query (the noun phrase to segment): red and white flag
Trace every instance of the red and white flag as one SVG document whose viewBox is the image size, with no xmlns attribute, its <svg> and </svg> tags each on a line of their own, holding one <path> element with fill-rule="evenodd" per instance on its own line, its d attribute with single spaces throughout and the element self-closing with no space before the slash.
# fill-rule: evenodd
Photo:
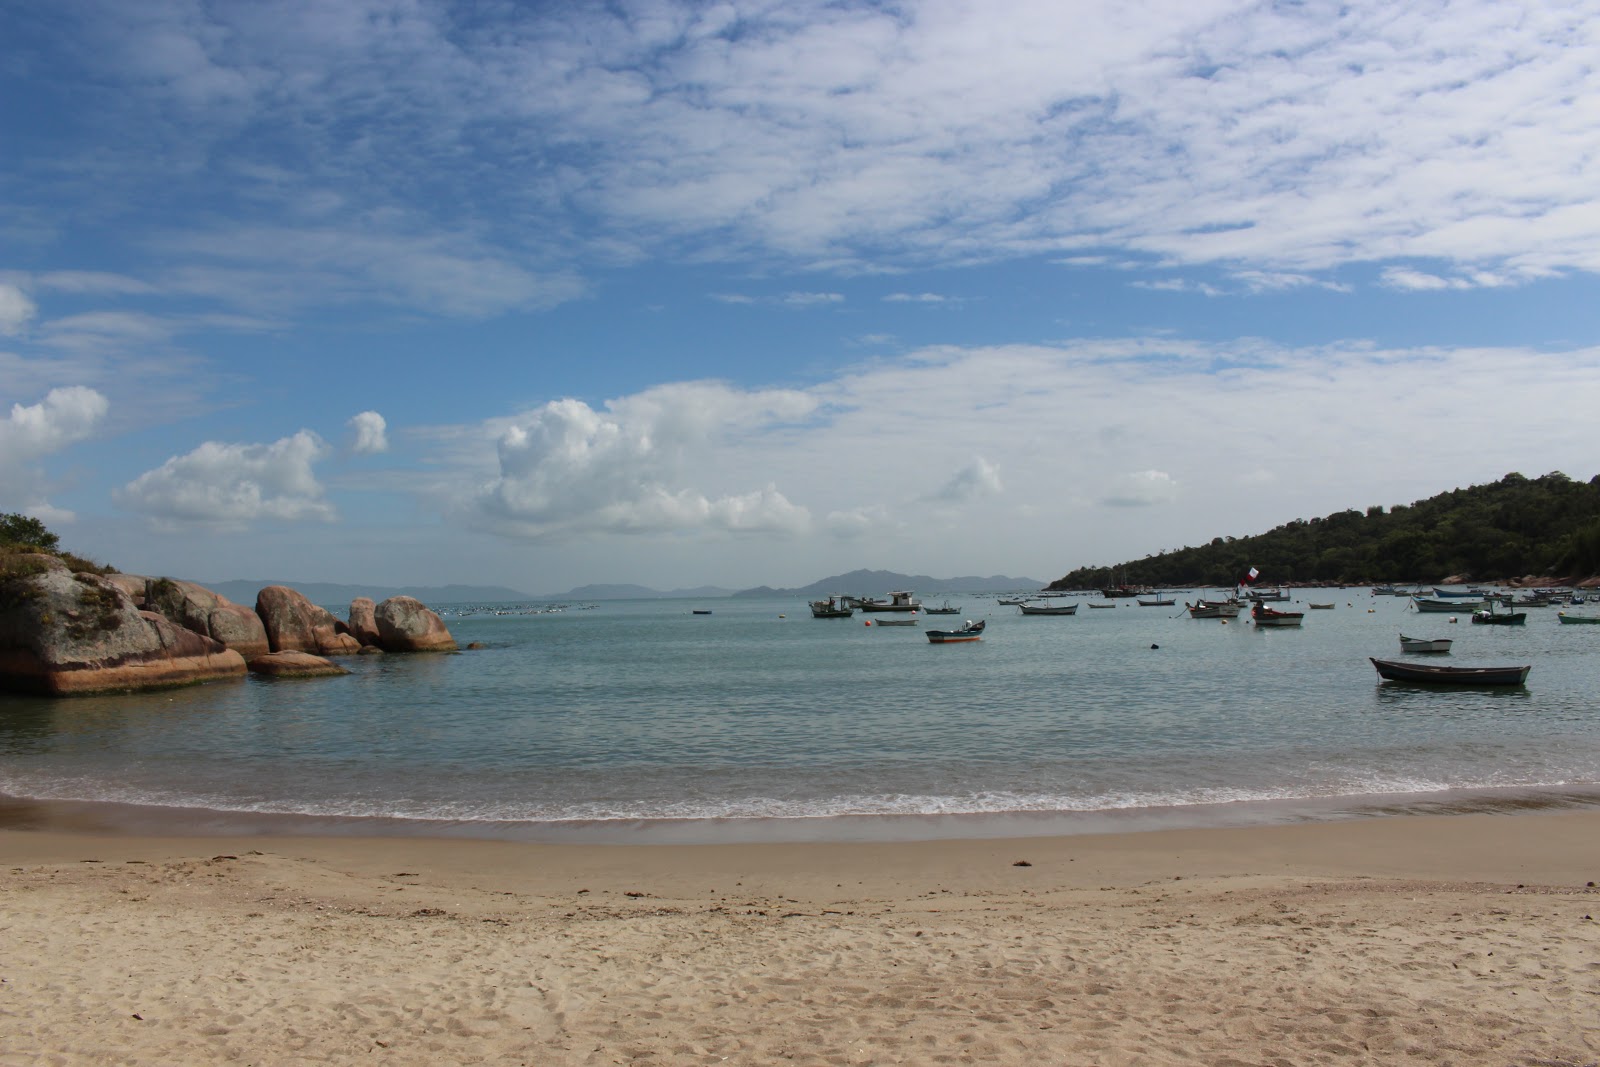
<svg viewBox="0 0 1600 1067">
<path fill-rule="evenodd" d="M 1254 567 L 1251 567 L 1247 575 L 1247 581 L 1254 581 L 1257 577 L 1259 573 L 1258 569 Z"/>
</svg>

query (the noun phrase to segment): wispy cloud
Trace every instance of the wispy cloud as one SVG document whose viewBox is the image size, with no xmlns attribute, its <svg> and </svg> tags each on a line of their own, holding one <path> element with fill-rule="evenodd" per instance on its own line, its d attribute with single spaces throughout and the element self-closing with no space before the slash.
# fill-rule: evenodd
<svg viewBox="0 0 1600 1067">
<path fill-rule="evenodd" d="M 373 455 L 388 452 L 387 422 L 381 414 L 375 411 L 368 410 L 357 414 L 350 419 L 347 424 L 352 430 L 354 438 L 351 448 L 357 455 Z"/>
<path fill-rule="evenodd" d="M 1447 275 L 1520 281 L 1568 270 L 1600 271 L 1600 200 L 1580 161 L 1600 151 L 1598 20 L 1589 5 L 1420 4 L 1262 5 L 1233 0 L 1021 5 L 999 21 L 979 7 L 803 2 L 738 14 L 673 0 L 553 12 L 541 5 L 459 9 L 431 3 L 203 7 L 159 1 L 68 10 L 79 41 L 49 59 L 94 70 L 104 142 L 18 189 L 22 204 L 73 200 L 102 214 L 131 197 L 164 209 L 168 256 L 191 262 L 190 289 L 237 301 L 380 301 L 466 318 L 555 305 L 585 293 L 585 267 L 665 251 L 709 259 L 773 258 L 862 269 L 1048 254 L 1065 263 L 1220 264 L 1259 272 L 1249 284 L 1276 285 L 1352 262 L 1438 261 Z M 96 193 L 115 174 L 114 198 Z"/>
</svg>

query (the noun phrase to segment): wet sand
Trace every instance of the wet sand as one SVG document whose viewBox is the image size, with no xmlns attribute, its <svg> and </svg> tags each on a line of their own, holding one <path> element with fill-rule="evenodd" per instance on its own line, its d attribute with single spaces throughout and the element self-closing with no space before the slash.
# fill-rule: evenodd
<svg viewBox="0 0 1600 1067">
<path fill-rule="evenodd" d="M 0 830 L 0 1064 L 426 1063 L 565 1064 L 1433 1064 L 1577 1067 L 1600 1059 L 1600 812 L 1550 811 L 1532 814 L 1393 817 L 1281 826 L 888 844 L 564 845 L 390 837 L 124 836 L 60 831 Z"/>
</svg>

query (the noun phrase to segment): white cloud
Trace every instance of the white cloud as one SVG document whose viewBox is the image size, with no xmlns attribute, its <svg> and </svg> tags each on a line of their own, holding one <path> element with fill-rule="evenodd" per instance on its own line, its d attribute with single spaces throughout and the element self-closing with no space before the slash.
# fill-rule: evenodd
<svg viewBox="0 0 1600 1067">
<path fill-rule="evenodd" d="M 949 298 L 937 294 L 924 292 L 919 294 L 905 293 L 894 293 L 883 297 L 884 302 L 903 303 L 937 304 L 946 302 Z"/>
<path fill-rule="evenodd" d="M 826 292 L 790 292 L 784 295 L 782 302 L 788 306 L 797 307 L 809 307 L 836 304 L 844 302 L 844 296 L 838 293 Z"/>
<path fill-rule="evenodd" d="M 974 457 L 972 461 L 960 469 L 927 499 L 931 502 L 950 504 L 962 503 L 983 497 L 999 495 L 1003 490 L 998 468 L 981 457 Z"/>
<path fill-rule="evenodd" d="M 330 521 L 336 516 L 312 468 L 328 451 L 317 434 L 304 430 L 267 445 L 206 442 L 185 455 L 173 457 L 156 469 L 145 472 L 112 495 L 120 506 L 143 513 L 164 525 L 193 525 L 236 528 L 261 519 Z"/>
<path fill-rule="evenodd" d="M 37 311 L 36 305 L 18 286 L 0 281 L 0 335 L 14 336 L 20 333 Z"/>
<path fill-rule="evenodd" d="M 1169 474 L 1156 470 L 1146 470 L 1131 473 L 1122 477 L 1102 502 L 1112 507 L 1141 507 L 1176 501 L 1179 487 Z"/>
<path fill-rule="evenodd" d="M 105 397 L 94 389 L 80 386 L 51 389 L 40 404 L 28 406 L 14 404 L 8 417 L 0 423 L 0 459 L 6 464 L 28 461 L 59 450 L 67 445 L 86 438 L 107 412 L 109 405 Z"/>
<path fill-rule="evenodd" d="M 387 422 L 379 412 L 369 410 L 359 413 L 348 420 L 347 424 L 353 430 L 355 437 L 352 449 L 356 454 L 365 455 L 379 454 L 388 451 Z"/>
<path fill-rule="evenodd" d="M 809 523 L 808 511 L 791 503 L 773 483 L 755 491 L 715 494 L 689 484 L 698 468 L 694 460 L 719 448 L 738 447 L 810 415 L 817 403 L 802 393 L 786 391 L 743 392 L 715 383 L 685 383 L 655 388 L 611 403 L 601 412 L 576 399 L 557 400 L 516 418 L 498 436 L 499 475 L 478 493 L 475 504 L 479 519 L 495 531 L 513 537 L 557 539 L 585 533 L 652 533 L 699 530 L 788 534 L 802 531 Z"/>
<path fill-rule="evenodd" d="M 73 386 L 52 389 L 39 404 L 30 405 L 14 404 L 8 416 L 0 421 L 0 510 L 20 510 L 48 521 L 66 521 L 73 513 L 55 507 L 46 500 L 49 487 L 39 461 L 91 436 L 108 411 L 109 403 L 103 395 L 87 387 Z"/>
</svg>

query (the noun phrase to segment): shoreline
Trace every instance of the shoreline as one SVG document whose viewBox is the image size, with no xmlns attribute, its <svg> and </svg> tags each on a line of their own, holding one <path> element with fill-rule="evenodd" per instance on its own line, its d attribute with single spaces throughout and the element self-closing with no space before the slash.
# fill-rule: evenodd
<svg viewBox="0 0 1600 1067">
<path fill-rule="evenodd" d="M 0 998 L 8 1029 L 0 1064 L 422 1064 L 476 1062 L 552 1065 L 744 1063 L 1094 1065 L 1405 1063 L 1459 1067 L 1581 1067 L 1600 1058 L 1600 888 L 1600 810 L 1545 810 L 1532 813 L 1441 815 L 1059 837 L 781 844 L 584 845 L 409 837 L 108 835 L 58 830 L 0 830 L 0 911 L 7 929 Z"/>
<path fill-rule="evenodd" d="M 37 799 L 0 794 L 0 830 L 57 831 L 124 836 L 204 836 L 384 838 L 501 841 L 534 844 L 664 845 L 882 843 L 1068 837 L 1286 825 L 1429 815 L 1515 814 L 1547 811 L 1600 810 L 1600 784 L 1488 788 L 1226 802 L 1077 811 L 1044 811 L 683 819 L 676 818 L 549 821 L 428 820 L 404 818 L 256 812 L 98 801 Z"/>
</svg>

